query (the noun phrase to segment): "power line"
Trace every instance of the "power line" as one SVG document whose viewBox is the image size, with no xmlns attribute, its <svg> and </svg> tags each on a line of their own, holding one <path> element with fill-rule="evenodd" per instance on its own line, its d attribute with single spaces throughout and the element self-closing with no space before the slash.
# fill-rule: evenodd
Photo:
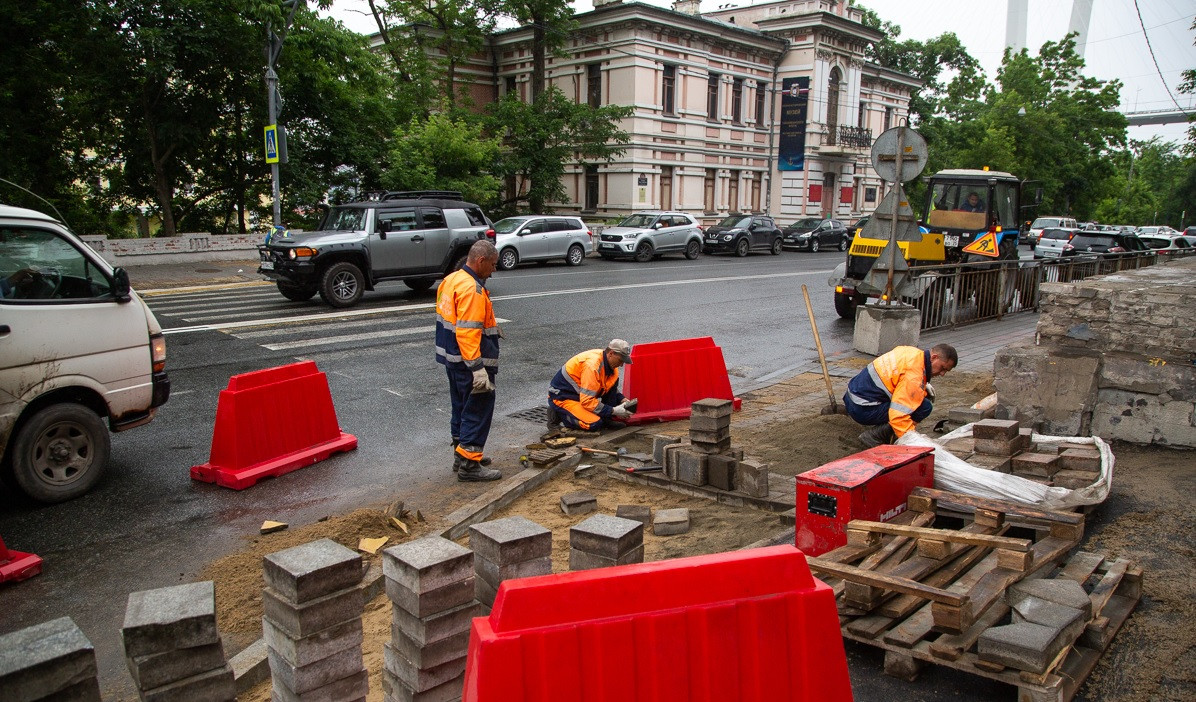
<svg viewBox="0 0 1196 702">
<path fill-rule="evenodd" d="M 1185 110 L 1179 104 L 1166 81 L 1163 77 L 1148 34 L 1145 27 L 1139 5 L 1138 0 L 1134 0 L 1134 5 L 1142 32 L 1157 73 L 1167 92 L 1176 108 L 1182 112 Z"/>
</svg>

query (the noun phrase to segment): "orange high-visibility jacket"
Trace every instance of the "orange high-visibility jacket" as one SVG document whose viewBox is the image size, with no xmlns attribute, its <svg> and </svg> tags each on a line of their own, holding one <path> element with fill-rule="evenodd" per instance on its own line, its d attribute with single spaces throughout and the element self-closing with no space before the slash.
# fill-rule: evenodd
<svg viewBox="0 0 1196 702">
<path fill-rule="evenodd" d="M 605 362 L 603 349 L 593 349 L 578 354 L 567 361 L 554 377 L 551 383 L 550 393 L 553 399 L 564 400 L 577 400 L 587 410 L 603 418 L 609 418 L 613 409 L 612 405 L 605 404 L 601 400 L 617 385 L 620 375 L 619 369 L 612 369 Z M 616 393 L 614 405 L 622 402 L 624 398 Z"/>
<path fill-rule="evenodd" d="M 898 438 L 916 427 L 910 416 L 922 403 L 927 396 L 925 385 L 929 379 L 930 367 L 929 352 L 915 347 L 899 346 L 876 358 L 867 368 L 867 373 L 858 374 L 849 385 L 848 391 L 864 404 L 889 403 L 888 417 L 889 422 Z"/>
<path fill-rule="evenodd" d="M 437 292 L 436 358 L 440 364 L 462 364 L 471 371 L 484 367 L 497 369 L 499 350 L 499 332 L 488 291 L 481 280 L 467 266 L 443 278 Z"/>
</svg>

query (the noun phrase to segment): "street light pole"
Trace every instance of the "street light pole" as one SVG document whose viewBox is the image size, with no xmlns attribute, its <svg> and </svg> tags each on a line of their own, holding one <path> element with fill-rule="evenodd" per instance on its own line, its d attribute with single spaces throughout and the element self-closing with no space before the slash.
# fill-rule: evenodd
<svg viewBox="0 0 1196 702">
<path fill-rule="evenodd" d="M 281 107 L 278 89 L 278 78 L 275 67 L 287 33 L 291 27 L 298 7 L 303 4 L 304 0 L 284 0 L 283 7 L 290 9 L 281 33 L 275 33 L 272 23 L 267 22 L 267 43 L 265 50 L 267 64 L 265 68 L 265 81 L 267 93 L 267 125 L 277 125 L 278 116 Z M 271 163 L 273 225 L 281 227 L 280 163 L 276 160 Z M 278 135 L 276 142 L 278 153 L 282 155 L 285 136 L 285 131 Z"/>
</svg>

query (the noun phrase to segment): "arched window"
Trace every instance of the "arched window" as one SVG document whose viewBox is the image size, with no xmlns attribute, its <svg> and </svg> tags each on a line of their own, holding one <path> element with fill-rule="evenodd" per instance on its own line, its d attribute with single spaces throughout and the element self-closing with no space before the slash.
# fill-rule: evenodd
<svg viewBox="0 0 1196 702">
<path fill-rule="evenodd" d="M 826 143 L 833 145 L 837 143 L 837 135 L 839 120 L 839 113 L 840 89 L 842 81 L 842 71 L 837 67 L 831 68 L 828 84 L 827 113 L 828 139 Z"/>
</svg>

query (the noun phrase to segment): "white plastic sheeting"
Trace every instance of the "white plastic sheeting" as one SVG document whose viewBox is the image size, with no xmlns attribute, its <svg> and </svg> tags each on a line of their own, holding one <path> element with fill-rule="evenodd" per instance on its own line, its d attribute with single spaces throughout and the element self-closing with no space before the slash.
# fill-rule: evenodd
<svg viewBox="0 0 1196 702">
<path fill-rule="evenodd" d="M 986 498 L 1008 500 L 1048 510 L 1063 510 L 1083 505 L 1098 504 L 1107 499 L 1111 486 L 1114 463 L 1114 456 L 1108 444 L 1098 437 L 1065 437 L 1034 434 L 1031 441 L 1041 445 L 1066 443 L 1095 445 L 1101 456 L 1100 475 L 1097 481 L 1086 487 L 1074 490 L 1061 487 L 1051 487 L 1017 476 L 974 466 L 947 451 L 942 445 L 956 438 L 971 438 L 973 424 L 967 424 L 935 440 L 916 431 L 909 431 L 896 442 L 900 445 L 935 447 L 935 487 L 941 489 Z"/>
</svg>

